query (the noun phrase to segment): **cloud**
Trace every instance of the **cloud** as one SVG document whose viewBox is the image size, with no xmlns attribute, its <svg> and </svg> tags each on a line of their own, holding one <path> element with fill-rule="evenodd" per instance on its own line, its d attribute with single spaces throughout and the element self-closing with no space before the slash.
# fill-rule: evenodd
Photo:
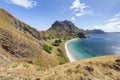
<svg viewBox="0 0 120 80">
<path fill-rule="evenodd" d="M 94 28 L 99 29 L 101 29 L 107 32 L 120 32 L 120 13 L 117 14 L 112 18 L 109 20 L 107 21 L 110 21 L 106 24 L 102 26 L 98 25 L 95 25 Z"/>
<path fill-rule="evenodd" d="M 117 14 L 112 18 L 108 20 L 108 23 L 102 26 L 98 25 L 95 25 L 94 28 L 99 29 L 101 29 L 107 32 L 120 32 L 120 13 Z"/>
<path fill-rule="evenodd" d="M 120 17 L 120 12 L 114 16 L 119 17 Z"/>
<path fill-rule="evenodd" d="M 74 22 L 75 18 L 74 17 L 71 18 Z"/>
<path fill-rule="evenodd" d="M 89 7 L 89 5 L 88 7 L 85 3 L 81 3 L 80 0 L 74 0 L 71 7 L 69 8 L 71 9 L 75 12 L 76 16 L 81 16 L 85 14 L 85 9 Z"/>
<path fill-rule="evenodd" d="M 21 6 L 28 9 L 31 8 L 35 7 L 36 5 L 37 7 L 37 2 L 34 0 L 5 0 L 6 2 L 11 3 L 15 5 Z"/>
<path fill-rule="evenodd" d="M 120 19 L 120 13 L 116 14 L 113 18 L 109 19 L 110 22 L 119 21 Z"/>
<path fill-rule="evenodd" d="M 111 19 L 108 21 L 112 22 L 117 20 L 119 18 L 116 17 Z"/>
<path fill-rule="evenodd" d="M 118 22 L 112 22 L 107 24 L 103 26 L 96 25 L 94 26 L 96 29 L 100 29 L 105 31 L 108 32 L 120 32 L 120 21 Z"/>
<path fill-rule="evenodd" d="M 76 13 L 76 16 L 80 16 L 84 15 L 84 13 Z"/>
</svg>

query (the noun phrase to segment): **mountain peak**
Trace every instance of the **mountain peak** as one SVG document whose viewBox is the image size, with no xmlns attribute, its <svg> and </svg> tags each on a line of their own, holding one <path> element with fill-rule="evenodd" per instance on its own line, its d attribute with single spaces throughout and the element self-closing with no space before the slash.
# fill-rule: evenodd
<svg viewBox="0 0 120 80">
<path fill-rule="evenodd" d="M 69 28 L 67 29 L 77 28 L 72 22 L 68 20 L 60 21 L 56 20 L 58 21 L 56 21 L 53 23 L 51 28 L 49 29 L 54 28 L 58 28 L 58 27 L 62 29 Z"/>
<path fill-rule="evenodd" d="M 49 32 L 50 30 L 51 36 L 53 31 L 55 35 L 56 33 L 57 35 L 57 37 L 63 37 L 67 36 L 72 37 L 76 37 L 78 33 L 82 33 L 85 32 L 81 29 L 80 29 L 73 24 L 75 23 L 72 23 L 72 22 L 68 20 L 60 21 L 56 20 L 58 21 L 56 21 L 52 24 L 51 28 L 48 29 Z"/>
</svg>

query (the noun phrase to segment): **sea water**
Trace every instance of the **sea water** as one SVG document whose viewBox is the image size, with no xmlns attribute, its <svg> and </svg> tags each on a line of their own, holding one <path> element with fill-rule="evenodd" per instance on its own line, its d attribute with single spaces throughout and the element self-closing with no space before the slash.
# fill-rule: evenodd
<svg viewBox="0 0 120 80">
<path fill-rule="evenodd" d="M 105 34 L 91 34 L 85 35 L 89 38 L 83 39 L 77 39 L 69 42 L 68 45 L 67 45 L 70 52 L 72 54 L 78 59 L 83 59 L 95 57 L 99 56 L 112 55 L 120 54 L 120 33 L 109 33 Z"/>
</svg>

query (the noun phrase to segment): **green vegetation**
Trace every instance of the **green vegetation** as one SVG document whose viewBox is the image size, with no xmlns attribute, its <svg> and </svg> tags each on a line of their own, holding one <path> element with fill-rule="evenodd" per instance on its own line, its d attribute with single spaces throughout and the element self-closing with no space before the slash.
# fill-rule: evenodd
<svg viewBox="0 0 120 80">
<path fill-rule="evenodd" d="M 59 39 L 60 40 L 55 40 L 55 43 L 61 43 L 63 42 Z"/>
<path fill-rule="evenodd" d="M 51 45 L 56 46 L 60 46 L 60 44 L 58 43 L 54 43 Z"/>
<path fill-rule="evenodd" d="M 47 37 L 41 37 L 46 41 L 47 41 Z"/>
<path fill-rule="evenodd" d="M 7 77 L 6 80 L 13 80 L 13 78 L 11 77 Z"/>
<path fill-rule="evenodd" d="M 31 60 L 29 61 L 26 62 L 30 64 L 31 64 L 35 63 Z"/>
<path fill-rule="evenodd" d="M 61 43 L 63 42 L 60 40 L 55 40 L 53 44 L 51 45 L 56 46 L 60 46 L 60 42 Z"/>
<path fill-rule="evenodd" d="M 52 47 L 45 44 L 44 46 L 43 44 L 43 48 L 46 52 L 51 53 Z"/>
<path fill-rule="evenodd" d="M 57 51 L 60 52 L 56 55 L 63 57 L 64 57 L 64 55 L 61 49 L 58 48 Z"/>
<path fill-rule="evenodd" d="M 57 54 L 57 55 L 59 58 L 60 59 L 59 64 L 61 65 L 66 63 L 67 61 L 66 57 L 63 51 L 59 48 L 57 48 L 58 53 Z"/>
</svg>

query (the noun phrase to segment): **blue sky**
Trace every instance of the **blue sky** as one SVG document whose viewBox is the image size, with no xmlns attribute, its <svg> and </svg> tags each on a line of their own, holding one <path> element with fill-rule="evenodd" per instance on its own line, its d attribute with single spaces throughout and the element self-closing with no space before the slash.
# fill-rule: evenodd
<svg viewBox="0 0 120 80">
<path fill-rule="evenodd" d="M 56 20 L 60 20 L 59 21 L 67 19 L 67 20 L 71 20 L 77 27 L 85 29 L 101 29 L 108 32 L 120 32 L 120 0 L 0 0 L 0 8 L 2 8 L 8 11 L 16 17 L 26 23 L 35 28 L 39 30 L 46 30 L 51 27 L 51 26 Z"/>
</svg>

